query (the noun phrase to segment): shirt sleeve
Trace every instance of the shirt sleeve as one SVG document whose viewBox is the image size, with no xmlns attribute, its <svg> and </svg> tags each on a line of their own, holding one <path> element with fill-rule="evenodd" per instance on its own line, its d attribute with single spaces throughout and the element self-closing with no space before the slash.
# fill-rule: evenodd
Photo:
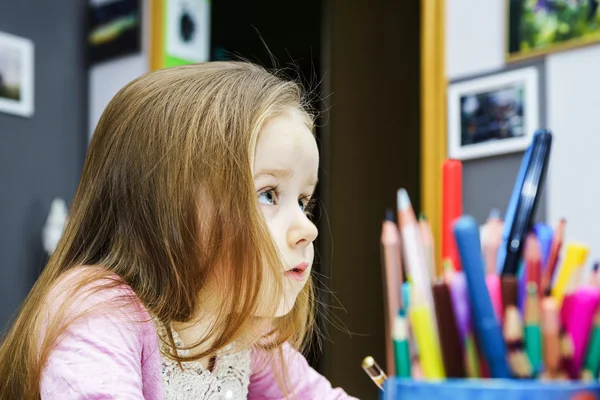
<svg viewBox="0 0 600 400">
<path fill-rule="evenodd" d="M 40 387 L 42 400 L 84 400 L 108 400 L 113 399 L 134 400 L 143 399 L 142 368 L 143 346 L 142 323 L 131 322 L 142 314 L 137 308 L 126 306 L 119 310 L 106 306 L 114 303 L 118 290 L 106 289 L 107 293 L 95 294 L 85 300 L 85 305 L 98 306 L 69 326 L 64 334 L 56 343 L 42 372 Z"/>
<path fill-rule="evenodd" d="M 284 343 L 282 351 L 286 368 L 288 385 L 293 392 L 296 398 L 310 400 L 358 400 L 348 395 L 340 388 L 333 388 L 328 380 L 310 366 L 304 356 L 287 343 Z M 277 359 L 273 362 L 269 360 L 269 356 L 262 350 L 254 349 L 252 353 L 252 374 L 250 380 L 248 400 L 255 400 L 262 399 L 266 400 L 285 399 L 284 395 L 277 380 L 274 369 L 278 363 Z"/>
</svg>

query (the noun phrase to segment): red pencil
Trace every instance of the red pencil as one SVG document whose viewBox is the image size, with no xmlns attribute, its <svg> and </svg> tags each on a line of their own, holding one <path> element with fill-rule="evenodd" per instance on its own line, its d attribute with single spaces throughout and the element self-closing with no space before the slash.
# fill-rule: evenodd
<svg viewBox="0 0 600 400">
<path fill-rule="evenodd" d="M 526 237 L 525 252 L 525 260 L 527 271 L 527 282 L 534 282 L 537 288 L 541 287 L 541 247 L 539 242 L 535 234 L 531 233 Z M 538 289 L 538 293 L 541 297 L 544 294 Z"/>
<path fill-rule="evenodd" d="M 453 222 L 460 217 L 463 211 L 462 188 L 462 164 L 460 160 L 448 159 L 443 163 L 442 180 L 442 236 L 441 240 L 442 252 L 442 260 L 450 259 L 456 271 L 461 271 L 462 269 L 458 252 L 452 229 Z"/>
<path fill-rule="evenodd" d="M 559 222 L 555 232 L 551 246 L 551 249 L 548 261 L 548 264 L 545 269 L 542 279 L 542 291 L 544 295 L 548 295 L 551 288 L 552 280 L 556 267 L 558 263 L 558 258 L 562 245 L 566 221 L 563 217 Z"/>
</svg>

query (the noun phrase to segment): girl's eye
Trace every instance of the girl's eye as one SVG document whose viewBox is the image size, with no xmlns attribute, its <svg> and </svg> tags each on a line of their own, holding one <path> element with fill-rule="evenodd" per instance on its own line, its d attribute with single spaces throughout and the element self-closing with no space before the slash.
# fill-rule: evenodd
<svg viewBox="0 0 600 400">
<path fill-rule="evenodd" d="M 259 194 L 259 203 L 269 205 L 276 205 L 277 201 L 276 194 L 274 189 L 269 189 Z"/>
<path fill-rule="evenodd" d="M 304 213 L 306 208 L 307 202 L 307 200 L 302 198 L 298 199 L 299 208 L 303 211 Z"/>
<path fill-rule="evenodd" d="M 302 211 L 308 215 L 312 214 L 313 207 L 314 208 L 315 199 L 316 198 L 312 197 L 305 196 L 298 199 L 298 203 Z"/>
</svg>

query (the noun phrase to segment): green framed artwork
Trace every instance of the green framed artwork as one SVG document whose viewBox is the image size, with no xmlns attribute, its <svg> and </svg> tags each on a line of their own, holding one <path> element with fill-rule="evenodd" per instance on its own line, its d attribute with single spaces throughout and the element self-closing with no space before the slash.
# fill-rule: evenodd
<svg viewBox="0 0 600 400">
<path fill-rule="evenodd" d="M 151 70 L 208 61 L 210 57 L 210 15 L 211 5 L 210 0 L 153 0 L 151 4 L 151 35 L 150 66 Z"/>
<path fill-rule="evenodd" d="M 507 10 L 507 26 L 506 54 L 508 61 L 513 61 L 535 57 L 553 52 L 562 51 L 600 41 L 600 0 L 506 0 Z"/>
</svg>

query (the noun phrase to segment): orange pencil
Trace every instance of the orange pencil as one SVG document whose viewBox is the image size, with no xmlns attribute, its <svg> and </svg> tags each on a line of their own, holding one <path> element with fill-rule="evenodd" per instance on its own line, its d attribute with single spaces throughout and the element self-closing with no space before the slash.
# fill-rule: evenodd
<svg viewBox="0 0 600 400">
<path fill-rule="evenodd" d="M 384 284 L 386 292 L 386 304 L 387 316 L 385 325 L 386 327 L 386 368 L 389 374 L 395 375 L 395 357 L 392 333 L 397 314 L 402 306 L 401 286 L 402 282 L 401 245 L 399 231 L 397 225 L 393 222 L 394 216 L 393 211 L 388 210 L 386 214 L 386 219 L 383 223 L 382 228 L 381 240 Z"/>
<path fill-rule="evenodd" d="M 541 317 L 543 348 L 543 354 L 545 371 L 545 375 L 551 379 L 555 379 L 559 375 L 561 364 L 561 346 L 560 327 L 561 325 L 558 305 L 556 301 L 553 297 L 549 296 L 543 299 L 541 307 L 542 312 Z"/>
</svg>

